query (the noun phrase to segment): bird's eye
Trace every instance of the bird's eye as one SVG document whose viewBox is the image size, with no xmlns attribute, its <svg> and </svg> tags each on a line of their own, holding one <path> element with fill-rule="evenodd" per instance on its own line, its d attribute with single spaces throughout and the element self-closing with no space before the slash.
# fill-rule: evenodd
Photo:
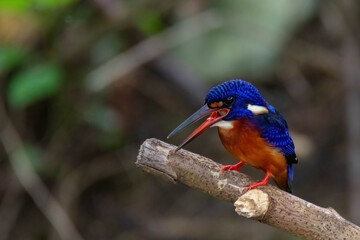
<svg viewBox="0 0 360 240">
<path fill-rule="evenodd" d="M 234 101 L 235 100 L 234 97 L 231 96 L 227 98 L 223 101 L 226 105 L 230 106 Z"/>
</svg>

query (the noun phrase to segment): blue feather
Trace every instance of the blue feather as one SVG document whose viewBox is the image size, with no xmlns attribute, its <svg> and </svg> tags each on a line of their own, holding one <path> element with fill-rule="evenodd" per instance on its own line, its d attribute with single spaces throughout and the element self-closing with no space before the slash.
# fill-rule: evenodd
<svg viewBox="0 0 360 240">
<path fill-rule="evenodd" d="M 262 97 L 258 89 L 248 82 L 241 80 L 231 80 L 223 83 L 210 89 L 205 99 L 205 103 L 221 101 L 229 96 L 236 96 L 244 102 L 250 102 L 254 105 L 262 105 L 262 106 L 266 105 L 266 101 Z"/>
<path fill-rule="evenodd" d="M 236 120 L 246 117 L 251 120 L 257 127 L 261 135 L 268 143 L 282 152 L 287 161 L 288 181 L 287 190 L 291 192 L 291 184 L 293 180 L 293 169 L 292 164 L 297 163 L 294 144 L 290 136 L 287 123 L 281 114 L 275 110 L 275 108 L 268 103 L 266 101 L 261 95 L 259 91 L 251 84 L 245 81 L 239 80 L 230 80 L 212 88 L 206 96 L 205 102 L 209 107 L 211 103 L 221 101 L 229 97 L 233 97 L 235 101 L 230 107 L 230 112 L 222 119 L 227 121 Z M 254 115 L 254 113 L 247 108 L 249 104 L 266 107 L 269 111 L 269 113 Z"/>
<path fill-rule="evenodd" d="M 271 112 L 275 112 L 275 108 L 273 106 L 269 105 L 269 107 L 268 107 Z"/>
<path fill-rule="evenodd" d="M 292 193 L 292 184 L 294 175 L 293 168 L 292 164 L 291 163 L 287 165 L 287 171 L 288 177 L 287 188 L 286 190 L 291 193 Z"/>
<path fill-rule="evenodd" d="M 288 164 L 287 168 L 288 176 L 288 182 L 290 182 L 290 185 L 292 183 L 294 174 L 293 172 L 293 168 L 292 164 Z"/>
<path fill-rule="evenodd" d="M 280 150 L 288 160 L 288 163 L 296 163 L 297 161 L 295 153 L 295 148 L 292 140 L 289 133 L 287 124 L 285 120 L 280 113 L 276 112 L 270 112 L 266 114 L 257 115 L 253 117 L 253 120 L 259 129 L 262 136 L 264 138 L 272 145 Z M 295 156 L 292 159 L 291 156 Z"/>
</svg>

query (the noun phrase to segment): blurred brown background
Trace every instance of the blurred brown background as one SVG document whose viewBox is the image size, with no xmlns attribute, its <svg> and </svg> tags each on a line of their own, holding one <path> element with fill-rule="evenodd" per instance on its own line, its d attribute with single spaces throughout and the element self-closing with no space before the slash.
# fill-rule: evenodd
<svg viewBox="0 0 360 240">
<path fill-rule="evenodd" d="M 237 216 L 232 205 L 215 199 L 180 184 L 173 185 L 142 172 L 134 164 L 139 146 L 147 138 L 154 137 L 164 140 L 169 132 L 203 104 L 203 99 L 209 88 L 226 80 L 237 78 L 249 81 L 259 88 L 267 100 L 286 116 L 295 144 L 300 163 L 295 166 L 294 194 L 323 207 L 331 206 L 348 219 L 360 225 L 360 67 L 360 4 L 357 0 L 337 1 L 287 1 L 283 0 L 261 1 L 200 0 L 174 1 L 146 0 L 1 0 L 0 5 L 0 82 L 1 89 L 0 110 L 0 239 L 245 239 L 249 240 L 298 239 L 273 228 Z M 235 162 L 220 144 L 216 131 L 212 129 L 185 148 L 225 164 L 230 164 Z M 246 166 L 243 171 L 257 179 L 262 179 L 263 173 Z M 188 132 L 169 140 L 174 144 L 179 144 Z"/>
</svg>

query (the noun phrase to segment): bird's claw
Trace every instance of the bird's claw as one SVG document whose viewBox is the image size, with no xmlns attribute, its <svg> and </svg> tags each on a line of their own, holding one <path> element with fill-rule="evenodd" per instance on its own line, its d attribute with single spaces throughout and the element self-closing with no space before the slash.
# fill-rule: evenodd
<svg viewBox="0 0 360 240">
<path fill-rule="evenodd" d="M 221 167 L 220 171 L 221 173 L 228 170 L 232 170 L 239 171 L 240 169 L 244 164 L 243 162 L 240 162 L 234 165 L 226 165 Z"/>
<path fill-rule="evenodd" d="M 262 181 L 254 183 L 248 187 L 247 186 L 247 191 L 248 191 L 260 186 L 265 186 L 267 183 L 270 176 L 270 174 L 271 173 L 267 172 L 265 177 Z"/>
</svg>

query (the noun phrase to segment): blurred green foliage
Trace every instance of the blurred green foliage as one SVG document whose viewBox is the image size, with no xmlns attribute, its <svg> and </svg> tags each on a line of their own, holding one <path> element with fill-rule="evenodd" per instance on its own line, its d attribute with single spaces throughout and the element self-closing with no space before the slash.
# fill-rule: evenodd
<svg viewBox="0 0 360 240">
<path fill-rule="evenodd" d="M 33 65 L 19 72 L 10 80 L 7 92 L 7 97 L 9 102 L 12 107 L 17 108 L 23 108 L 29 105 L 45 98 L 51 96 L 59 91 L 63 78 L 63 74 L 60 66 L 56 64 L 48 63 Z"/>
<path fill-rule="evenodd" d="M 104 62 L 115 56 L 117 53 L 123 51 L 125 47 L 124 37 L 121 34 L 117 33 L 108 33 L 110 34 L 105 34 L 94 44 L 90 50 L 90 57 L 92 61 L 93 64 L 99 64 Z"/>
<path fill-rule="evenodd" d="M 216 11 L 225 19 L 224 24 L 219 30 L 199 37 L 188 43 L 181 46 L 175 50 L 174 55 L 195 72 L 205 79 L 213 81 L 218 81 L 218 79 L 230 78 L 237 75 L 259 78 L 263 77 L 269 74 L 278 60 L 283 47 L 300 24 L 310 17 L 314 12 L 316 5 L 316 1 L 308 0 L 294 2 L 285 0 L 271 1 L 260 1 L 246 0 L 236 1 L 224 0 L 226 1 L 215 1 L 219 7 Z"/>
<path fill-rule="evenodd" d="M 0 9 L 5 9 L 19 11 L 27 11 L 37 9 L 52 9 L 64 6 L 71 3 L 78 1 L 79 0 L 1 0 L 0 3 Z"/>
<path fill-rule="evenodd" d="M 2 45 L 4 46 L 0 46 L 0 74 L 5 72 L 20 64 L 24 59 L 26 55 L 24 51 L 18 46 L 12 45 Z"/>
<path fill-rule="evenodd" d="M 140 31 L 146 35 L 152 35 L 161 31 L 165 26 L 162 20 L 162 17 L 159 12 L 154 9 L 143 9 L 142 11 L 137 14 L 135 22 L 136 26 L 139 30 Z"/>
<path fill-rule="evenodd" d="M 25 161 L 23 157 L 23 154 L 26 154 L 27 157 L 30 161 L 36 172 L 43 173 L 43 172 L 45 165 L 44 166 L 43 152 L 41 148 L 31 143 L 24 143 L 24 148 L 22 149 L 18 149 L 18 150 L 14 152 L 13 158 L 18 160 L 19 161 Z"/>
<path fill-rule="evenodd" d="M 25 11 L 29 9 L 32 5 L 32 1 L 28 0 L 1 0 L 0 3 L 0 9 L 4 9 L 20 11 Z"/>
<path fill-rule="evenodd" d="M 37 7 L 45 9 L 48 8 L 56 8 L 61 7 L 74 2 L 79 1 L 77 0 L 35 0 L 34 2 Z"/>
</svg>

